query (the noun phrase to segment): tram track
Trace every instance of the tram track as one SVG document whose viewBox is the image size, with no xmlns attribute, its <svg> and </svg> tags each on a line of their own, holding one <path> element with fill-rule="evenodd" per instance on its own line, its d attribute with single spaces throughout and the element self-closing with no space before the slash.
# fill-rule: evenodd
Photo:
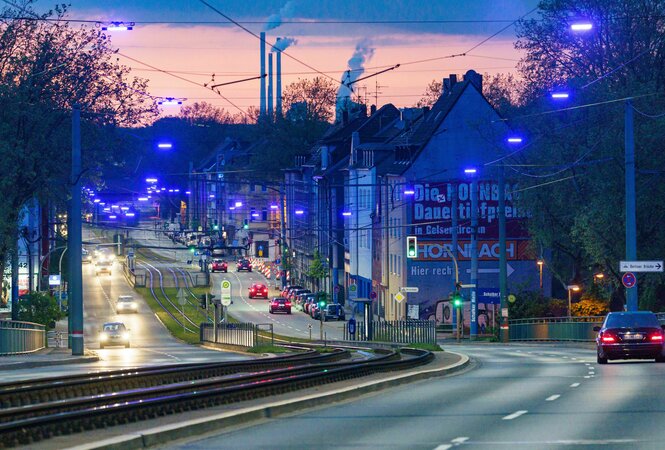
<svg viewBox="0 0 665 450">
<path fill-rule="evenodd" d="M 0 412 L 0 446 L 7 447 L 22 445 L 61 434 L 67 434 L 162 416 L 187 410 L 240 402 L 364 376 L 379 372 L 403 369 L 425 364 L 433 359 L 433 353 L 420 350 L 402 349 L 401 353 L 387 350 L 377 352 L 374 357 L 359 360 L 351 358 L 351 352 L 340 348 L 330 353 L 306 352 L 283 357 L 237 362 L 195 364 L 126 370 L 48 380 L 0 385 L 0 391 L 7 394 L 0 397 L 0 404 L 6 405 Z"/>
</svg>

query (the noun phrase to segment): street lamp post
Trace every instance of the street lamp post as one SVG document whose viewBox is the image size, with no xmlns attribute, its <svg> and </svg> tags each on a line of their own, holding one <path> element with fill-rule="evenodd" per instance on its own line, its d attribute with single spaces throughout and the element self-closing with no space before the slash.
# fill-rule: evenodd
<svg viewBox="0 0 665 450">
<path fill-rule="evenodd" d="M 537 263 L 539 270 L 539 286 L 541 297 L 543 294 L 543 274 L 544 260 L 538 258 Z"/>
<path fill-rule="evenodd" d="M 478 272 L 478 242 L 477 238 L 478 222 L 478 207 L 477 184 L 476 177 L 477 169 L 472 168 L 470 169 L 465 169 L 465 173 L 471 176 L 470 190 L 471 204 L 471 246 L 470 250 L 471 254 L 471 278 L 470 282 L 471 286 L 470 305 L 470 339 L 475 340 L 478 334 L 477 313 L 477 294 Z"/>
<path fill-rule="evenodd" d="M 574 291 L 576 292 L 580 290 L 580 287 L 577 285 L 569 285 L 567 286 L 568 298 L 568 315 L 569 319 L 572 315 L 571 312 L 572 312 L 571 308 L 572 300 L 572 292 Z"/>
</svg>

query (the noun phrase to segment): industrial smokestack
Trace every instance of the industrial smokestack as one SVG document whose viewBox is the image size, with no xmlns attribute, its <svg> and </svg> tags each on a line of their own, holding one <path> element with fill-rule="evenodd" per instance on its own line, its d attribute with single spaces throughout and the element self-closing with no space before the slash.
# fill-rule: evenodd
<svg viewBox="0 0 665 450">
<path fill-rule="evenodd" d="M 260 73 L 261 77 L 260 82 L 260 107 L 259 116 L 265 116 L 266 112 L 266 85 L 265 78 L 262 76 L 266 73 L 265 70 L 265 32 L 260 32 Z"/>
<path fill-rule="evenodd" d="M 282 91 L 281 68 L 281 50 L 279 50 L 279 44 L 280 38 L 277 38 L 276 47 L 277 47 L 276 56 L 276 96 L 275 100 L 276 106 L 276 117 L 282 118 Z"/>
<path fill-rule="evenodd" d="M 269 53 L 268 56 L 268 96 L 267 113 L 268 117 L 272 122 L 273 116 L 273 53 Z"/>
</svg>

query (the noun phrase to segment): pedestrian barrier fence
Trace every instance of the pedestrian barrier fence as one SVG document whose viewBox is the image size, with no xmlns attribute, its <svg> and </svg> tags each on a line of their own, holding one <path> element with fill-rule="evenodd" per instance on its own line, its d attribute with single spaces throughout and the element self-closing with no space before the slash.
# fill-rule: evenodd
<svg viewBox="0 0 665 450">
<path fill-rule="evenodd" d="M 34 323 L 8 320 L 0 320 L 0 356 L 34 352 L 44 348 L 46 344 L 46 331 L 44 325 Z"/>
<path fill-rule="evenodd" d="M 274 344 L 273 324 L 235 323 L 228 323 L 220 322 L 216 327 L 212 324 L 203 322 L 200 326 L 200 338 L 201 342 L 207 342 L 246 347 L 253 347 L 260 344 Z"/>
<path fill-rule="evenodd" d="M 601 325 L 605 316 L 587 316 L 585 317 L 565 317 L 543 318 L 514 319 L 509 321 L 509 333 L 511 341 L 594 341 L 598 332 L 593 331 L 593 327 Z"/>
<path fill-rule="evenodd" d="M 421 343 L 436 344 L 436 322 L 433 320 L 407 320 L 385 321 L 372 321 L 370 328 L 370 336 L 367 336 L 366 329 L 366 323 L 358 319 L 355 334 L 349 333 L 349 328 L 345 326 L 344 333 L 344 340 L 365 341 L 365 340 L 374 341 L 409 344 Z"/>
</svg>

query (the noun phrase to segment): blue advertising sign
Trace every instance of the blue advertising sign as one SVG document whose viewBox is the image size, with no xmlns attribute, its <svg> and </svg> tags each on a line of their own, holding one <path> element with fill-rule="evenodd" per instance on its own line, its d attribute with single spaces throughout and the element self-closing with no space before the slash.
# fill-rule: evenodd
<svg viewBox="0 0 665 450">
<path fill-rule="evenodd" d="M 500 289 L 496 288 L 478 288 L 478 303 L 493 304 L 500 304 Z"/>
</svg>

